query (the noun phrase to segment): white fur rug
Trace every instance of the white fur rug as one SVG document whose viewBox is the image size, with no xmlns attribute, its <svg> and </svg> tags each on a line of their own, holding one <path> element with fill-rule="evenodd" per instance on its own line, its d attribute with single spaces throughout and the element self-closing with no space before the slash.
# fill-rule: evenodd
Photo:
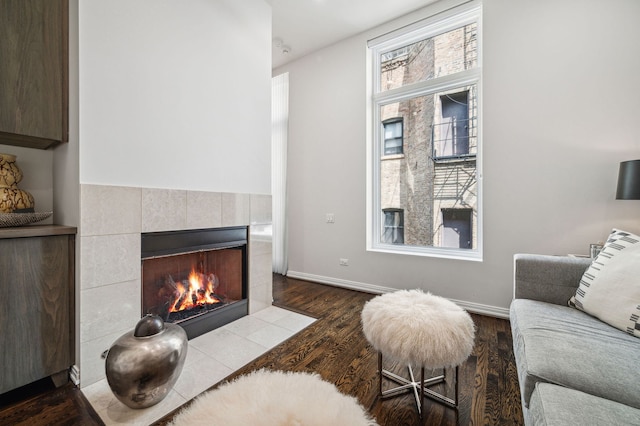
<svg viewBox="0 0 640 426">
<path fill-rule="evenodd" d="M 323 381 L 319 375 L 313 374 L 260 370 L 238 378 L 198 397 L 175 417 L 170 426 L 213 426 L 217 425 L 236 426 L 377 426 L 376 422 L 369 417 L 356 398 L 342 394 L 333 384 Z"/>
</svg>

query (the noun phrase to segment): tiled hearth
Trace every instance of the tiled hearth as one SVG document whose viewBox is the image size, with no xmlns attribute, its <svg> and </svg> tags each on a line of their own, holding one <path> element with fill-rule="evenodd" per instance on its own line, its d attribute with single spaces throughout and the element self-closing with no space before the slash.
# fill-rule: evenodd
<svg viewBox="0 0 640 426">
<path fill-rule="evenodd" d="M 232 226 L 249 226 L 249 280 L 248 285 L 249 313 L 254 314 L 272 305 L 271 221 L 271 195 L 221 193 L 181 190 L 92 185 L 83 184 L 81 188 L 81 224 L 79 228 L 79 246 L 76 271 L 79 284 L 79 349 L 80 387 L 84 388 L 104 379 L 104 361 L 101 356 L 119 336 L 131 330 L 141 317 L 141 233 L 174 230 L 214 228 Z"/>
<path fill-rule="evenodd" d="M 222 380 L 247 363 L 266 352 L 313 323 L 315 319 L 293 312 L 272 306 L 242 318 L 189 341 L 186 360 L 181 374 L 173 388 L 164 399 L 154 406 L 144 409 L 131 409 L 116 399 L 109 387 L 105 378 L 81 390 L 107 426 L 147 426 L 182 405 Z"/>
</svg>

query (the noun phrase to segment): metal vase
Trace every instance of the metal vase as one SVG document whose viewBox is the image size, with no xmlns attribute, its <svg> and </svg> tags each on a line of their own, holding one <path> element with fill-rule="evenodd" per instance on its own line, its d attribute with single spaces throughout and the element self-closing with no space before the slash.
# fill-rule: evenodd
<svg viewBox="0 0 640 426">
<path fill-rule="evenodd" d="M 164 399 L 179 377 L 187 354 L 187 336 L 182 327 L 169 323 L 165 323 L 159 316 L 147 315 L 140 320 L 134 330 L 123 335 L 114 342 L 107 354 L 105 368 L 107 381 L 116 398 L 129 407 L 134 409 L 150 407 Z"/>
</svg>

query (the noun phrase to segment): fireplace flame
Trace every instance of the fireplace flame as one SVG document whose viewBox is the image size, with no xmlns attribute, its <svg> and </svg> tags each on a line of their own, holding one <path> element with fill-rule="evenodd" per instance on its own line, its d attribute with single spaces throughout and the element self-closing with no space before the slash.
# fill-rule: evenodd
<svg viewBox="0 0 640 426">
<path fill-rule="evenodd" d="M 213 273 L 206 274 L 198 272 L 193 268 L 187 279 L 176 283 L 176 300 L 169 312 L 175 312 L 205 306 L 209 304 L 215 304 L 220 303 L 220 299 L 216 296 L 215 292 L 219 285 L 219 278 Z"/>
</svg>

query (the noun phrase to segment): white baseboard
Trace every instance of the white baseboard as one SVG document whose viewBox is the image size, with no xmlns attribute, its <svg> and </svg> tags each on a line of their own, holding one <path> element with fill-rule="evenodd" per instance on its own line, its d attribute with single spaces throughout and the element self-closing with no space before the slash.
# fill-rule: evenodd
<svg viewBox="0 0 640 426">
<path fill-rule="evenodd" d="M 398 289 L 359 282 L 317 275 L 289 270 L 286 275 L 292 278 L 310 281 L 369 293 L 380 294 L 397 291 Z M 509 309 L 505 308 L 453 299 L 449 299 L 469 312 L 505 319 L 509 319 Z"/>
</svg>

